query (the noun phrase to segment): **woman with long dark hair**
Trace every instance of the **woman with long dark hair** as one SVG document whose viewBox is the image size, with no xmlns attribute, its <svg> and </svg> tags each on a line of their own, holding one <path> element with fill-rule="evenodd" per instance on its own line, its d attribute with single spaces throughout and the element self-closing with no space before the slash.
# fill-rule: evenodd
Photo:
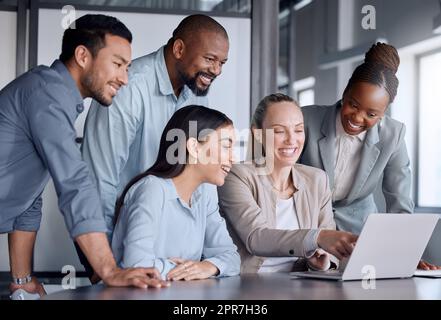
<svg viewBox="0 0 441 320">
<path fill-rule="evenodd" d="M 234 142 L 234 128 L 231 120 L 221 112 L 201 106 L 188 106 L 177 111 L 169 121 L 162 134 L 157 160 L 152 167 L 132 180 L 126 187 L 116 204 L 116 225 L 113 237 L 112 246 L 118 265 L 129 267 L 157 267 L 163 278 L 170 280 L 187 280 L 202 279 L 214 276 L 230 276 L 239 274 L 240 260 L 237 249 L 227 231 L 224 219 L 220 217 L 215 187 L 223 184 L 232 164 L 232 150 Z"/>
</svg>

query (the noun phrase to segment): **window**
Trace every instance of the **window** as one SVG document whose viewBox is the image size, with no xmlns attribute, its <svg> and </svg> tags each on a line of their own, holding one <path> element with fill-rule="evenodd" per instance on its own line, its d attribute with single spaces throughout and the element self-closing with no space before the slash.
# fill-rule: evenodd
<svg viewBox="0 0 441 320">
<path fill-rule="evenodd" d="M 289 7 L 280 7 L 279 16 L 279 64 L 277 72 L 277 81 L 278 91 L 285 94 L 289 94 L 289 90 L 290 76 L 289 72 L 290 64 L 290 47 L 289 45 L 291 40 L 289 31 L 291 15 Z M 283 0 L 280 4 L 282 5 Z"/>
<path fill-rule="evenodd" d="M 278 91 L 295 97 L 302 106 L 302 102 L 309 104 L 314 101 L 314 94 L 313 85 L 299 88 L 295 86 L 303 78 L 313 74 L 309 67 L 312 54 L 304 54 L 302 53 L 312 48 L 301 46 L 302 50 L 296 50 L 300 45 L 298 39 L 300 37 L 311 40 L 309 37 L 304 37 L 303 29 L 297 29 L 301 25 L 301 21 L 310 21 L 314 11 L 303 9 L 313 2 L 311 0 L 279 0 L 279 33 L 278 60 L 277 81 Z M 306 67 L 303 66 L 302 57 L 307 59 Z M 307 32 L 311 32 L 308 28 Z"/>
<path fill-rule="evenodd" d="M 298 97 L 297 99 L 300 106 L 304 106 L 313 105 L 315 101 L 314 96 L 314 91 L 312 88 L 310 89 L 303 90 L 298 92 Z"/>
<path fill-rule="evenodd" d="M 418 151 L 418 160 L 417 171 L 418 175 L 417 198 L 417 207 L 436 207 L 441 208 L 441 144 L 439 140 L 441 136 L 441 126 L 439 122 L 441 118 L 441 92 L 440 88 L 441 78 L 440 73 L 433 70 L 441 70 L 441 52 L 421 56 L 418 61 L 419 71 L 419 93 L 418 104 L 419 108 Z"/>
<path fill-rule="evenodd" d="M 313 77 L 309 77 L 304 79 L 298 80 L 294 82 L 293 87 L 294 93 L 295 91 L 297 95 L 296 97 L 298 102 L 300 106 L 304 106 L 313 105 L 315 102 L 315 93 L 314 89 L 315 83 L 315 78 Z"/>
</svg>

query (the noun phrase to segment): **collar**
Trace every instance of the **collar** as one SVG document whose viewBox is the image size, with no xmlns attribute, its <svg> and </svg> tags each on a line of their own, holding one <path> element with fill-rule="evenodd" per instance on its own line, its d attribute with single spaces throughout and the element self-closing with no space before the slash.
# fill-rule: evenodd
<svg viewBox="0 0 441 320">
<path fill-rule="evenodd" d="M 165 46 L 163 46 L 156 52 L 155 61 L 154 66 L 155 64 L 155 70 L 161 94 L 165 95 L 169 95 L 174 94 L 173 88 L 171 83 L 166 65 L 165 60 Z"/>
<path fill-rule="evenodd" d="M 333 105 L 326 108 L 327 110 L 325 115 L 323 118 L 320 130 L 324 137 L 330 136 L 331 138 L 336 136 L 335 135 L 336 131 L 335 125 L 335 121 L 328 121 L 331 119 L 335 119 L 341 105 L 339 100 L 337 103 Z"/>
<path fill-rule="evenodd" d="M 168 200 L 177 200 L 183 203 L 177 192 L 176 187 L 173 182 L 171 178 L 167 178 L 169 179 L 164 179 L 167 189 L 167 191 L 165 195 L 165 199 Z M 202 186 L 204 185 L 200 185 L 193 193 L 191 197 L 192 208 L 201 198 L 202 196 Z"/>
<path fill-rule="evenodd" d="M 296 169 L 296 167 L 300 165 L 299 164 L 295 164 L 292 168 L 290 172 L 290 176 L 292 180 L 293 185 L 296 191 L 303 190 L 305 187 L 305 183 L 304 178 L 300 175 Z M 267 175 L 259 175 L 266 186 L 272 190 L 273 188 L 273 184 L 269 174 Z"/>
<path fill-rule="evenodd" d="M 52 64 L 50 68 L 56 71 L 61 77 L 64 83 L 68 88 L 71 93 L 72 96 L 76 105 L 77 105 L 77 111 L 81 112 L 83 112 L 78 110 L 79 105 L 83 106 L 83 104 L 84 100 L 74 80 L 66 67 L 61 61 L 57 59 Z"/>
<path fill-rule="evenodd" d="M 165 45 L 156 52 L 155 61 L 154 66 L 155 64 L 155 71 L 157 79 L 159 86 L 159 90 L 161 94 L 165 96 L 170 95 L 176 96 L 175 95 L 171 81 L 168 72 L 165 60 Z M 191 93 L 191 91 L 185 84 L 180 94 L 184 99 L 184 100 L 188 99 Z M 178 98 L 180 97 L 175 97 Z"/>
<path fill-rule="evenodd" d="M 178 194 L 175 186 L 171 178 L 166 178 L 168 179 L 163 179 L 164 183 L 165 183 L 167 192 L 166 191 L 165 198 L 166 200 L 170 200 L 179 199 L 179 195 Z"/>
</svg>

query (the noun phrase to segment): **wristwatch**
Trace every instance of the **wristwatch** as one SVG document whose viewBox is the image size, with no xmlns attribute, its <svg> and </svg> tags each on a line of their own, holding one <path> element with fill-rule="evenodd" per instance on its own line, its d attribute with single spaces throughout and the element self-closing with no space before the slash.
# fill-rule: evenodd
<svg viewBox="0 0 441 320">
<path fill-rule="evenodd" d="M 32 279 L 31 275 L 29 275 L 23 278 L 18 278 L 12 277 L 12 281 L 14 284 L 21 285 L 29 283 L 33 280 Z"/>
</svg>

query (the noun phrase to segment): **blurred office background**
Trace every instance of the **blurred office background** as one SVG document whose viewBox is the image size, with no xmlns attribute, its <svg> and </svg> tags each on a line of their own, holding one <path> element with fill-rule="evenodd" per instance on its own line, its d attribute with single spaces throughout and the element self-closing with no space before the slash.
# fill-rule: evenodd
<svg viewBox="0 0 441 320">
<path fill-rule="evenodd" d="M 385 41 L 398 48 L 401 59 L 398 75 L 400 85 L 397 98 L 389 110 L 391 116 L 405 123 L 407 127 L 406 140 L 413 172 L 413 194 L 417 212 L 441 212 L 441 127 L 438 123 L 441 117 L 441 3 L 437 0 L 199 0 L 74 0 L 68 1 L 0 0 L 0 60 L 2 64 L 0 75 L 0 88 L 28 69 L 39 64 L 50 64 L 60 53 L 63 20 L 71 12 L 73 5 L 77 17 L 90 12 L 114 15 L 124 22 L 134 34 L 133 59 L 155 50 L 166 43 L 172 31 L 185 15 L 201 12 L 212 16 L 225 26 L 230 36 L 230 58 L 209 94 L 210 106 L 222 110 L 232 117 L 238 129 L 246 129 L 255 106 L 264 95 L 277 91 L 290 94 L 302 104 L 332 104 L 339 100 L 353 70 L 363 59 L 363 55 L 376 40 Z M 78 271 L 83 270 L 64 226 L 63 219 L 57 208 L 57 201 L 52 182 L 44 192 L 43 218 L 35 249 L 34 270 L 47 276 L 60 274 L 63 265 L 74 265 Z M 8 272 L 7 235 L 0 235 L 0 272 Z M 87 108 L 76 123 L 79 138 L 82 134 Z M 241 157 L 247 141 L 243 141 L 237 151 Z M 383 209 L 383 200 L 379 193 L 378 204 Z"/>
</svg>

